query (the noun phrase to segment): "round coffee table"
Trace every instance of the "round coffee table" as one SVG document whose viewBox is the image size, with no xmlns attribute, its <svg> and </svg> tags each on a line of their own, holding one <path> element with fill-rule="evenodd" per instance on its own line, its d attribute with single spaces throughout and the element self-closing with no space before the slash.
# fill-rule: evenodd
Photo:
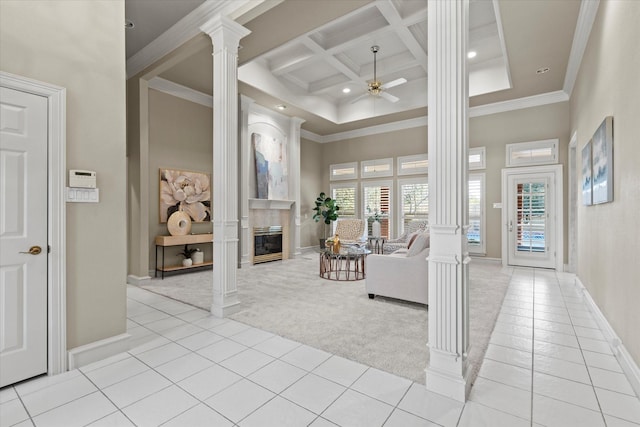
<svg viewBox="0 0 640 427">
<path fill-rule="evenodd" d="M 353 281 L 365 279 L 365 257 L 372 252 L 366 248 L 354 247 L 342 247 L 338 253 L 334 252 L 330 249 L 325 249 L 320 252 L 319 261 L 320 259 L 319 271 L 320 277 L 330 280 L 341 281 Z"/>
</svg>

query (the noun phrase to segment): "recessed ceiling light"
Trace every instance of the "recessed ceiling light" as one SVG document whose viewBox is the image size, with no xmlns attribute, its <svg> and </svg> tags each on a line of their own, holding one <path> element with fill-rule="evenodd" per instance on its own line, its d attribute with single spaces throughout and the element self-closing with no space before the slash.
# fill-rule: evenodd
<svg viewBox="0 0 640 427">
<path fill-rule="evenodd" d="M 542 67 L 544 68 L 540 68 L 535 72 L 538 74 L 542 74 L 546 73 L 550 71 L 550 68 L 548 67 Z"/>
<path fill-rule="evenodd" d="M 351 89 L 347 87 L 346 87 L 342 89 L 342 92 L 346 94 L 351 92 Z"/>
<path fill-rule="evenodd" d="M 276 105 L 276 108 L 280 110 L 285 110 L 287 108 L 286 105 L 282 104 L 278 105 Z"/>
<path fill-rule="evenodd" d="M 477 56 L 477 52 L 475 51 L 469 51 L 467 55 L 467 56 L 469 59 L 473 58 Z"/>
<path fill-rule="evenodd" d="M 132 29 L 136 26 L 135 25 L 130 19 L 126 19 L 125 22 L 125 28 L 128 29 Z"/>
</svg>

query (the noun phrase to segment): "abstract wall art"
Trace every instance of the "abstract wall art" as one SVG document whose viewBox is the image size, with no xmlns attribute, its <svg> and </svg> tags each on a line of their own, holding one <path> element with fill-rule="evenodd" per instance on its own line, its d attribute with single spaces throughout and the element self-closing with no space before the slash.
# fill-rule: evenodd
<svg viewBox="0 0 640 427">
<path fill-rule="evenodd" d="M 613 201 L 613 117 L 608 115 L 593 135 L 592 142 L 592 180 L 593 204 L 599 204 Z"/>
<path fill-rule="evenodd" d="M 286 143 L 282 140 L 258 133 L 252 133 L 251 138 L 255 156 L 255 161 L 257 198 L 262 199 L 285 200 L 289 199 L 288 180 L 288 163 Z"/>
<path fill-rule="evenodd" d="M 583 147 L 581 156 L 582 162 L 582 199 L 583 205 L 592 205 L 592 142 L 591 140 Z"/>
</svg>

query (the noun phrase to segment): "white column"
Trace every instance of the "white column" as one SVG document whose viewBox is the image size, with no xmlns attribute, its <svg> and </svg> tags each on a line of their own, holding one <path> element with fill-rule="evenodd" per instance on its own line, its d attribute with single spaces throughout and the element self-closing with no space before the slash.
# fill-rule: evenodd
<svg viewBox="0 0 640 427">
<path fill-rule="evenodd" d="M 213 300 L 211 311 L 214 316 L 223 317 L 240 309 L 237 294 L 238 238 L 238 107 L 237 73 L 238 49 L 240 39 L 251 32 L 225 16 L 218 15 L 199 28 L 211 37 L 213 44 L 213 236 Z"/>
<path fill-rule="evenodd" d="M 300 129 L 305 120 L 297 117 L 292 117 L 290 121 L 289 142 L 289 160 L 290 164 L 289 173 L 289 199 L 296 201 L 291 208 L 290 215 L 290 253 L 292 258 L 297 258 L 301 256 L 300 241 L 300 228 L 301 224 L 300 211 L 301 196 L 300 175 L 301 154 L 300 143 Z"/>
<path fill-rule="evenodd" d="M 465 402 L 470 385 L 468 377 L 471 370 L 467 360 L 469 346 L 468 265 L 469 259 L 466 233 L 468 226 L 467 200 L 468 138 L 468 78 L 466 56 L 468 40 L 468 16 L 469 0 L 428 0 L 428 153 L 429 157 L 430 223 L 431 246 L 429 258 L 429 338 L 430 360 L 426 372 L 426 386 L 428 390 Z"/>
<path fill-rule="evenodd" d="M 248 129 L 251 106 L 256 102 L 252 99 L 244 95 L 240 95 L 241 102 L 240 125 L 240 189 L 239 193 L 240 201 L 240 256 L 240 267 L 245 268 L 251 266 L 251 257 L 250 248 L 254 247 L 250 243 L 252 235 L 249 229 L 249 206 L 248 199 L 251 197 L 249 180 L 251 164 L 251 152 L 252 148 Z"/>
</svg>

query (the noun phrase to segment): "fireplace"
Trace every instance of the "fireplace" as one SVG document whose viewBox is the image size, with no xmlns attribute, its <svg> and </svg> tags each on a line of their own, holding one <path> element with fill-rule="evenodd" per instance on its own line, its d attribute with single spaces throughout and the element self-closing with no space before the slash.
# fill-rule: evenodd
<svg viewBox="0 0 640 427">
<path fill-rule="evenodd" d="M 253 227 L 254 241 L 254 264 L 279 260 L 283 260 L 282 243 L 282 236 L 283 238 L 282 226 L 270 226 L 266 227 Z"/>
</svg>

